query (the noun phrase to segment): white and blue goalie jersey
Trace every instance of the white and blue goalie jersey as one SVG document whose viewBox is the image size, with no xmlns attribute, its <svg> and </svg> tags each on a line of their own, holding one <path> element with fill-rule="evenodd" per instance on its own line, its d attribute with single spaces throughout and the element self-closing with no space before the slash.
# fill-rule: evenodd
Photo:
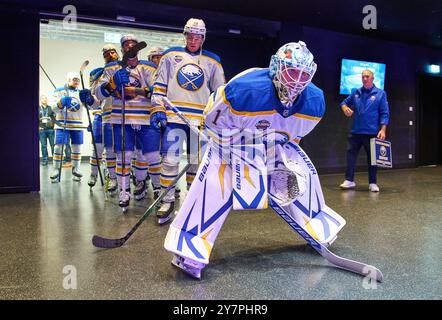
<svg viewBox="0 0 442 320">
<path fill-rule="evenodd" d="M 273 131 L 278 143 L 293 142 L 297 143 L 312 130 L 318 124 L 325 112 L 325 102 L 322 90 L 311 83 L 304 89 L 290 108 L 286 108 L 281 104 L 275 88 L 270 77 L 268 68 L 254 68 L 242 72 L 212 94 L 204 112 L 205 116 L 204 121 L 205 127 L 209 135 L 216 141 L 221 143 L 222 131 L 228 129 L 236 129 L 240 131 L 248 130 L 256 133 L 268 131 Z"/>
</svg>

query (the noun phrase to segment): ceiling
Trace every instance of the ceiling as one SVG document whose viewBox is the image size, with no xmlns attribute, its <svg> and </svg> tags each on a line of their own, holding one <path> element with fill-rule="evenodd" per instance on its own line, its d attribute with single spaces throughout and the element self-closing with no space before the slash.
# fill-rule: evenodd
<svg viewBox="0 0 442 320">
<path fill-rule="evenodd" d="M 333 1 L 317 0 L 269 0 L 265 1 L 257 0 L 110 0 L 103 1 L 75 0 L 66 1 L 60 0 L 0 0 L 0 4 L 7 3 L 9 9 L 14 8 L 21 8 L 61 12 L 64 5 L 72 4 L 76 5 L 79 15 L 115 17 L 119 15 L 131 15 L 137 17 L 137 21 L 141 20 L 149 22 L 163 22 L 171 24 L 180 25 L 191 16 L 210 17 L 212 25 L 221 24 L 230 25 L 236 23 L 259 29 L 269 29 L 275 26 L 264 22 L 260 23 L 257 18 L 277 22 L 285 22 L 374 37 L 383 39 L 400 41 L 435 47 L 442 48 L 442 0 L 399 1 L 395 0 L 354 0 L 350 1 L 338 0 Z M 362 21 L 365 15 L 361 12 L 367 4 L 373 5 L 377 11 L 377 30 L 365 30 L 362 26 Z"/>
<path fill-rule="evenodd" d="M 349 1 L 339 0 L 335 1 L 313 0 L 304 1 L 298 0 L 270 0 L 266 1 L 224 0 L 185 0 L 168 0 L 156 1 L 152 2 L 189 7 L 195 9 L 203 9 L 272 20 L 298 23 L 302 25 L 319 27 L 339 31 L 378 37 L 382 38 L 423 44 L 442 48 L 442 0 L 399 1 L 371 0 L 355 0 Z M 362 11 L 367 4 L 375 6 L 377 13 L 377 30 L 366 31 L 362 26 L 362 21 L 365 15 Z"/>
</svg>

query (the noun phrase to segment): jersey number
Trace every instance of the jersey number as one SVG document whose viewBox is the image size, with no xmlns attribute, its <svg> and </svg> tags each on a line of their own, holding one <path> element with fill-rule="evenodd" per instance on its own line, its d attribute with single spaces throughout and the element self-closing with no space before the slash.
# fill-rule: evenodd
<svg viewBox="0 0 442 320">
<path fill-rule="evenodd" d="M 217 113 L 213 121 L 211 122 L 215 125 L 217 125 L 217 123 L 216 123 L 220 115 L 221 110 L 217 110 L 216 113 Z"/>
</svg>

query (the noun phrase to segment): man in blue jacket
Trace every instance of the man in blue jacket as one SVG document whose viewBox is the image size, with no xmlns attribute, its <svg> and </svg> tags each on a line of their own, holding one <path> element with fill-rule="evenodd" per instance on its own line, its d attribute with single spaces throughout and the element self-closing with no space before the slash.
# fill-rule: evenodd
<svg viewBox="0 0 442 320">
<path fill-rule="evenodd" d="M 386 138 L 386 129 L 389 122 L 389 108 L 386 94 L 384 90 L 378 88 L 373 84 L 374 76 L 372 71 L 367 69 L 362 72 L 362 78 L 363 86 L 350 94 L 340 105 L 342 110 L 348 118 L 354 116 L 353 124 L 349 138 L 349 144 L 347 154 L 347 167 L 345 175 L 345 180 L 339 187 L 345 189 L 355 188 L 356 184 L 354 181 L 354 175 L 357 156 L 362 145 L 367 153 L 367 158 L 369 178 L 369 190 L 373 192 L 379 192 L 379 188 L 377 185 L 376 177 L 377 167 L 371 165 L 370 146 L 370 139 L 374 137 L 383 140 Z"/>
</svg>

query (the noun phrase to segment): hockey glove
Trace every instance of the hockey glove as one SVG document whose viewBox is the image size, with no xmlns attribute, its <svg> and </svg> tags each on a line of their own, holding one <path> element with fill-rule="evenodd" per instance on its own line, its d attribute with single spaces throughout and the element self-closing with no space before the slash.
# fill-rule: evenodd
<svg viewBox="0 0 442 320">
<path fill-rule="evenodd" d="M 72 97 L 67 96 L 63 96 L 58 102 L 57 105 L 60 110 L 61 110 L 66 107 L 67 108 L 71 107 Z"/>
<path fill-rule="evenodd" d="M 113 76 L 109 82 L 109 88 L 111 92 L 115 92 L 116 91 L 121 94 L 121 86 L 124 85 L 128 84 L 130 82 L 129 78 L 130 74 L 126 69 L 122 68 L 117 71 Z"/>
<path fill-rule="evenodd" d="M 153 127 L 158 129 L 162 127 L 165 128 L 167 124 L 167 118 L 164 107 L 154 107 L 151 112 L 150 117 L 150 122 L 153 126 Z"/>
<path fill-rule="evenodd" d="M 92 95 L 90 90 L 86 89 L 79 91 L 79 95 L 81 102 L 85 103 L 89 106 L 92 106 L 94 103 L 94 99 Z"/>
</svg>

